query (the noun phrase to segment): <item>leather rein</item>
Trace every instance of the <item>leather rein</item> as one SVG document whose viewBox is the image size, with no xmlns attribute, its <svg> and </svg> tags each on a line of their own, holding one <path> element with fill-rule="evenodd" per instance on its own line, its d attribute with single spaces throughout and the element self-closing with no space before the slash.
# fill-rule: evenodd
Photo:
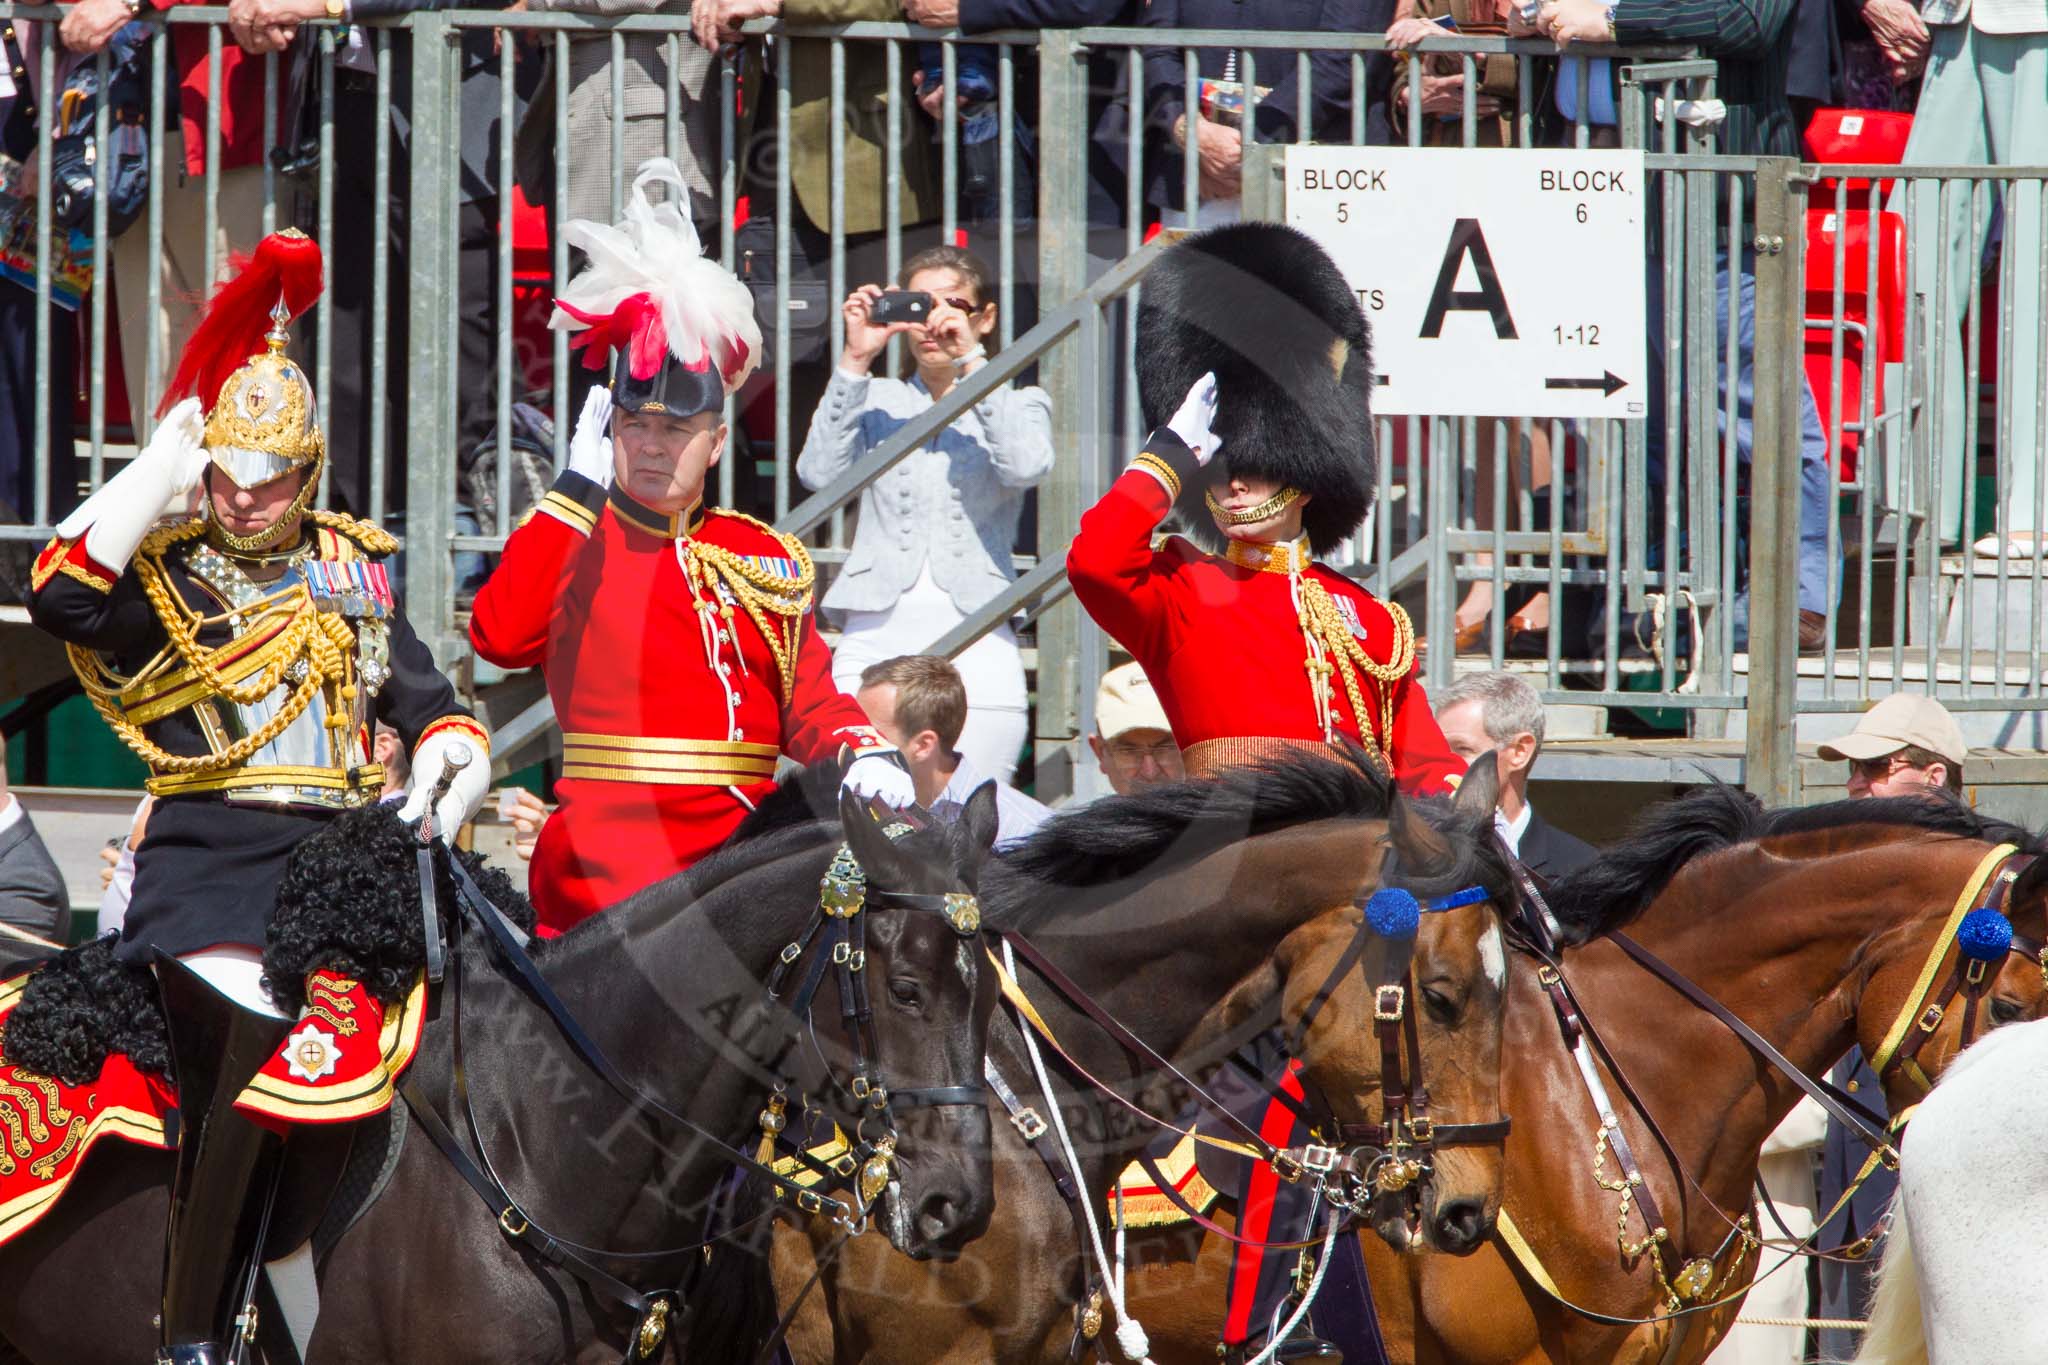
<svg viewBox="0 0 2048 1365">
<path fill-rule="evenodd" d="M 462 922 L 476 922 L 501 969 L 539 1005 L 571 1048 L 635 1113 L 676 1125 L 725 1161 L 765 1183 L 805 1213 L 826 1218 L 838 1230 L 834 1249 L 866 1227 L 868 1211 L 887 1183 L 895 1154 L 894 1109 L 984 1103 L 980 1084 L 888 1090 L 876 1065 L 872 1010 L 865 987 L 864 906 L 939 912 L 963 938 L 979 935 L 977 899 L 964 893 L 924 895 L 867 888 L 857 863 L 842 846 L 821 882 L 819 904 L 802 934 L 780 951 L 755 1019 L 777 1004 L 805 1020 L 828 968 L 838 974 L 842 1012 L 854 1057 L 853 1074 L 843 1083 L 827 1064 L 829 1081 L 856 1106 L 858 1131 L 874 1120 L 881 1130 L 873 1140 L 863 1137 L 856 1162 L 862 1201 L 854 1210 L 777 1171 L 772 1164 L 773 1142 L 780 1133 L 785 1083 L 779 1080 L 759 1121 L 766 1138 L 759 1153 L 750 1154 L 654 1096 L 620 1070 L 557 994 L 525 948 L 523 933 L 485 896 L 458 858 L 447 858 L 456 888 L 457 916 L 441 960 L 449 982 L 454 1085 L 475 1158 L 456 1137 L 430 1097 L 410 1075 L 398 1087 L 429 1138 L 489 1209 L 502 1232 L 545 1262 L 576 1277 L 599 1295 L 637 1315 L 623 1361 L 652 1360 L 686 1308 L 680 1285 L 644 1292 L 601 1267 L 598 1262 L 657 1262 L 687 1257 L 740 1234 L 774 1209 L 694 1243 L 645 1253 L 591 1248 L 547 1232 L 528 1213 L 493 1167 L 470 1096 L 464 1063 Z M 792 970 L 814 946 L 804 976 L 786 1004 L 778 998 Z M 777 1067 L 796 1041 L 793 1037 L 767 1065 Z M 439 937 L 438 915 L 430 913 L 431 940 Z M 430 879 L 422 887 L 424 904 L 435 895 Z M 799 1162 L 823 1170 L 801 1150 Z"/>
<path fill-rule="evenodd" d="M 1711 1255 L 1691 1258 L 1673 1271 L 1672 1234 L 1616 1115 L 1592 1055 L 1596 1050 L 1675 1169 L 1692 1179 L 1676 1150 L 1587 1018 L 1565 978 L 1551 915 L 1533 873 L 1510 855 L 1518 897 L 1516 946 L 1538 959 L 1538 976 L 1600 1121 L 1600 1152 L 1612 1152 L 1620 1175 L 1602 1187 L 1624 1192 L 1623 1227 L 1632 1201 L 1646 1235 L 1637 1244 L 1620 1235 L 1625 1254 L 1649 1253 L 1670 1308 L 1657 1318 L 1630 1318 L 1600 1313 L 1569 1301 L 1542 1274 L 1535 1277 L 1552 1299 L 1579 1316 L 1608 1325 L 1647 1325 L 1720 1307 L 1747 1292 L 1747 1286 L 1708 1299 L 1718 1261 L 1733 1242 L 1757 1242 L 1744 1219 L 1724 1218 L 1732 1230 Z M 1957 930 L 1969 912 L 1983 910 L 2007 921 L 2010 887 L 2033 858 L 2007 843 L 1991 850 L 1973 871 L 1872 1067 L 1882 1076 L 1906 1065 L 1938 1028 L 1958 993 L 1965 995 L 1964 1047 L 1973 1039 L 1977 1004 L 1997 975 L 1991 960 L 1959 952 L 1939 991 L 1933 988 L 1940 966 L 1957 946 Z M 1878 1165 L 1897 1169 L 1896 1139 L 1905 1115 L 1888 1122 L 1826 1080 L 1809 1077 L 1761 1035 L 1694 982 L 1622 932 L 1605 934 L 1634 962 L 1713 1017 L 1871 1148 L 1871 1155 L 1836 1205 L 1786 1257 L 1822 1254 L 1811 1243 Z M 2038 961 L 2048 981 L 2048 950 L 2031 938 L 2011 932 L 2005 953 L 2020 952 Z"/>
</svg>

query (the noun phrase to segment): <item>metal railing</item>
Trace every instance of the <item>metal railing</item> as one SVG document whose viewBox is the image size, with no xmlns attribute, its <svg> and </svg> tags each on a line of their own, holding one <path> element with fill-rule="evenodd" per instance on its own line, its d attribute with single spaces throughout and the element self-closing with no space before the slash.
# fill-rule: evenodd
<svg viewBox="0 0 2048 1365">
<path fill-rule="evenodd" d="M 540 204 L 557 225 L 572 214 L 570 169 L 601 161 L 613 213 L 631 176 L 628 142 L 658 122 L 660 149 L 676 156 L 716 120 L 700 226 L 727 266 L 742 267 L 738 210 L 772 219 L 761 300 L 771 352 L 763 381 L 727 418 L 757 430 L 756 463 L 723 462 L 715 495 L 807 535 L 827 573 L 844 558 L 860 493 L 993 388 L 1033 376 L 1052 396 L 1059 464 L 1035 495 L 1035 562 L 1011 588 L 934 644 L 949 654 L 1019 615 L 1036 627 L 1039 790 L 1088 789 L 1093 694 L 1110 646 L 1064 594 L 1063 556 L 1077 519 L 1137 446 L 1135 293 L 1150 262 L 1147 106 L 1163 96 L 1151 56 L 1179 57 L 1181 103 L 1200 108 L 1197 55 L 1226 48 L 1247 94 L 1239 146 L 1244 217 L 1283 216 L 1282 145 L 1255 131 L 1272 49 L 1292 51 L 1294 133 L 1366 143 L 1381 35 L 1086 29 L 972 36 L 878 23 L 809 30 L 753 25 L 748 46 L 691 75 L 687 16 L 439 11 L 372 26 L 359 50 L 335 26 L 308 25 L 309 61 L 265 57 L 261 169 L 222 167 L 224 11 L 179 6 L 152 19 L 152 109 L 164 110 L 179 35 L 204 35 L 204 176 L 180 184 L 161 118 L 149 130 L 149 207 L 131 231 L 151 262 L 162 258 L 174 194 L 201 218 L 209 285 L 221 267 L 216 238 L 301 221 L 323 241 L 369 232 L 369 281 L 348 281 L 366 320 L 364 515 L 402 514 L 410 615 L 445 665 L 464 657 L 461 581 L 510 534 L 522 498 L 509 447 L 534 430 L 556 463 L 565 456 L 576 383 L 565 336 L 534 337 L 513 319 L 565 281 L 572 261 L 557 229 L 538 264 L 519 260 L 511 224 L 532 62 L 545 56 L 555 81 L 553 188 Z M 1807 202 L 1821 167 L 1717 153 L 1712 128 L 1676 116 L 1714 98 L 1715 64 L 1678 49 L 1584 54 L 1616 63 L 1614 124 L 1593 122 L 1594 69 L 1583 59 L 1559 76 L 1550 44 L 1448 35 L 1423 42 L 1399 80 L 1408 145 L 1622 145 L 1646 152 L 1655 243 L 1651 344 L 1663 377 L 1652 422 L 1383 416 L 1379 509 L 1335 564 L 1410 606 L 1430 641 L 1429 682 L 1481 663 L 1527 669 L 1548 702 L 1665 712 L 1702 740 L 1747 734 L 1754 786 L 1790 782 L 1792 737 L 1806 716 L 1854 711 L 1893 687 L 1939 689 L 1959 710 L 2015 713 L 2039 708 L 2041 559 L 1968 553 L 1987 511 L 2001 530 L 2042 526 L 2042 483 L 2024 481 L 2048 393 L 2025 405 L 2008 367 L 1987 432 L 1972 401 L 1985 359 L 1981 318 L 1980 273 L 1994 188 L 2039 219 L 2048 170 L 1833 166 L 1833 204 Z M 910 250 L 965 230 L 996 266 L 1000 348 L 989 363 L 832 485 L 802 499 L 792 480 L 806 383 L 843 345 L 839 303 L 851 285 L 893 277 Z M 964 116 L 910 107 L 918 43 L 935 44 L 949 90 L 973 47 L 994 50 L 994 197 L 968 205 Z M 1831 472 L 1806 560 L 1823 562 L 1824 649 L 1799 653 L 1801 424 L 1817 399 Z M 107 291 L 88 293 L 83 484 L 104 479 L 110 448 Z M 1991 335 L 2002 359 L 2041 345 L 2040 270 L 2015 269 L 2009 252 Z M 46 450 L 54 412 L 52 279 L 38 273 L 36 451 Z M 40 465 L 22 525 L 0 527 L 0 540 L 37 540 L 76 494 Z M 1112 196 L 1090 181 L 1099 114 L 1121 100 L 1126 178 Z M 331 298 L 316 307 L 301 342 L 324 404 L 337 373 Z M 153 398 L 172 358 L 158 342 L 164 275 L 150 268 L 140 391 Z M 1449 649 L 1462 594 L 1479 583 L 1494 599 L 1479 657 Z M 1507 636 L 1508 597 L 1537 591 L 1552 609 L 1539 649 Z M 484 427 L 499 455 L 462 501 L 454 468 L 464 430 Z M 1717 323 L 1719 275 L 1754 289 L 1754 342 Z M 1875 211 L 1900 214 L 1902 263 L 1851 180 L 1884 176 L 1905 186 Z M 1476 86 L 1489 59 L 1516 69 L 1513 109 L 1482 115 Z M 1840 228 L 1826 249 L 1825 306 L 1816 304 L 1809 213 L 1831 208 Z M 1463 77 L 1454 117 L 1424 112 L 1428 67 Z M 461 358 L 480 309 L 493 316 L 487 376 Z M 567 88 L 589 44 L 605 44 L 604 89 Z M 336 190 L 342 158 L 370 159 L 368 204 Z M 1877 320 L 1880 278 L 1903 277 L 1902 328 Z M 625 83 L 630 59 L 660 69 L 658 111 Z M 854 125 L 876 146 L 872 180 L 848 178 Z M 261 224 L 229 222 L 227 179 L 241 178 Z M 824 159 L 822 209 L 796 181 L 799 156 Z M 1960 247 L 1917 248 L 1922 234 L 1961 220 Z M 48 182 L 33 200 L 39 242 L 52 241 Z M 1198 168 L 1186 157 L 1178 177 L 1184 203 L 1201 198 Z M 476 242 L 473 203 L 490 202 L 495 241 Z M 103 272 L 110 256 L 103 205 L 89 238 Z M 1757 380 L 1747 401 L 1725 382 L 1747 358 Z M 478 252 L 488 257 L 484 298 L 462 283 Z M 797 146 L 820 121 L 796 115 L 822 100 L 824 146 Z M 545 703 L 520 716 L 515 735 L 544 734 Z M 5 15 L 55 21 L 56 8 L 0 6 Z M 1981 492 L 1975 460 L 1987 434 L 1995 455 Z M 47 42 L 38 56 L 44 89 L 60 69 Z M 95 126 L 103 168 L 112 130 L 104 107 Z M 339 91 L 368 117 L 337 124 Z M 1756 457 L 1745 466 L 1736 433 L 1746 419 Z M 302 118 L 278 98 L 303 81 Z M 313 165 L 288 174 L 269 151 Z"/>
</svg>

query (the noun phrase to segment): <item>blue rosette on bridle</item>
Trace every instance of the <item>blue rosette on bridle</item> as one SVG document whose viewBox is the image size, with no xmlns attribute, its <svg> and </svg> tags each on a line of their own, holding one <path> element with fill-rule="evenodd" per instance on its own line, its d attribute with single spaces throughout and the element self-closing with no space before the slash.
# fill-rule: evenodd
<svg viewBox="0 0 2048 1365">
<path fill-rule="evenodd" d="M 1408 891 L 1398 888 L 1381 888 L 1368 897 L 1364 910 L 1366 922 L 1373 933 L 1384 938 L 1407 938 L 1415 935 L 1419 925 L 1420 907 L 1415 897 Z"/>
<path fill-rule="evenodd" d="M 1962 956 L 1976 962 L 1990 964 L 1999 961 L 2010 951 L 2014 935 L 2012 924 L 2003 913 L 1989 908 L 1977 908 L 1965 915 L 1960 924 L 1956 936 L 1957 949 Z"/>
</svg>

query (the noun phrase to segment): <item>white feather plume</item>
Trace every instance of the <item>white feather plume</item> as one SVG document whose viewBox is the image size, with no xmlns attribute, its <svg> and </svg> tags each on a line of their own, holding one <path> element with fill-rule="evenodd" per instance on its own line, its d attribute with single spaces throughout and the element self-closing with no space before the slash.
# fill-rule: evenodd
<svg viewBox="0 0 2048 1365">
<path fill-rule="evenodd" d="M 589 262 L 560 293 L 557 302 L 591 316 L 610 316 L 626 298 L 645 293 L 659 301 L 670 352 L 685 364 L 697 364 L 708 354 L 723 376 L 728 394 L 740 386 L 760 361 L 761 337 L 750 292 L 734 275 L 704 255 L 696 232 L 683 208 L 689 201 L 682 174 L 674 161 L 664 157 L 645 161 L 633 182 L 622 221 L 616 226 L 584 218 L 565 224 L 566 241 L 585 252 Z M 555 330 L 580 331 L 590 326 L 558 306 L 548 324 Z M 668 196 L 660 203 L 649 202 L 647 187 L 655 182 L 668 186 Z"/>
</svg>

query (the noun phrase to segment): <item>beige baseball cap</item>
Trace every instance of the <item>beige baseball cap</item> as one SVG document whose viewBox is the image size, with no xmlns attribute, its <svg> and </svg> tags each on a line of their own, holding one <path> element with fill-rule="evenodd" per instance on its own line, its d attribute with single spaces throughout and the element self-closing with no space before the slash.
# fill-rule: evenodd
<svg viewBox="0 0 2048 1365">
<path fill-rule="evenodd" d="M 1115 667 L 1104 674 L 1096 696 L 1095 715 L 1097 732 L 1106 742 L 1132 730 L 1149 729 L 1171 732 L 1171 727 L 1152 685 L 1138 664 L 1134 662 Z"/>
<path fill-rule="evenodd" d="M 1909 746 L 1925 749 L 1958 766 L 1967 758 L 1967 744 L 1953 716 L 1938 701 L 1930 697 L 1895 692 L 1864 713 L 1849 734 L 1818 747 L 1818 756 L 1825 761 L 1863 761 L 1885 757 Z"/>
</svg>

